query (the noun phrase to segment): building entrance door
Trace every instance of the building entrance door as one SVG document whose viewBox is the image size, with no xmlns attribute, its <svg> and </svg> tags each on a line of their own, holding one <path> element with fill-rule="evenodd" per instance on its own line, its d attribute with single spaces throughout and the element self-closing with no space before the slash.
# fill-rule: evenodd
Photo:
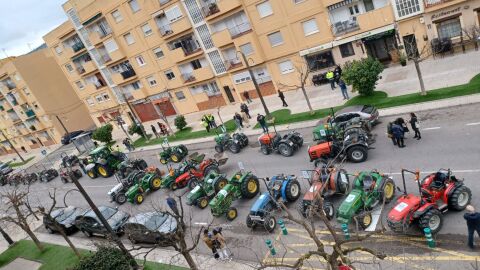
<svg viewBox="0 0 480 270">
<path fill-rule="evenodd" d="M 412 34 L 403 37 L 403 41 L 407 55 L 409 58 L 414 57 L 418 57 L 419 54 L 415 36 L 416 35 Z"/>
<path fill-rule="evenodd" d="M 231 92 L 231 90 L 229 86 L 225 86 L 223 87 L 226 94 L 230 103 L 236 102 L 235 101 L 235 100 Z"/>
</svg>

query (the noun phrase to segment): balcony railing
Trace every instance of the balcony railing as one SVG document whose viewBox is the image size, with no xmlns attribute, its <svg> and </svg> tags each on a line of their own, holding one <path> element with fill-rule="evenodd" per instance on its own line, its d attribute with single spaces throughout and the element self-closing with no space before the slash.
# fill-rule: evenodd
<svg viewBox="0 0 480 270">
<path fill-rule="evenodd" d="M 77 70 L 78 74 L 80 74 L 80 75 L 86 72 L 84 68 L 81 66 L 76 68 L 78 69 Z"/>
<path fill-rule="evenodd" d="M 128 70 L 127 70 L 120 73 L 123 79 L 125 80 L 136 75 L 135 71 L 132 69 Z"/>
<path fill-rule="evenodd" d="M 333 34 L 337 36 L 340 35 L 341 35 L 358 30 L 360 27 L 356 19 L 357 18 L 354 18 L 346 21 L 335 22 L 332 26 L 331 25 Z"/>
<path fill-rule="evenodd" d="M 75 43 L 77 44 L 73 44 L 71 48 L 72 48 L 72 49 L 75 53 L 83 49 L 84 48 L 85 48 L 84 44 L 82 43 Z"/>
<path fill-rule="evenodd" d="M 170 25 L 168 24 L 166 25 L 159 25 L 158 28 L 161 35 L 161 36 L 165 36 L 169 35 L 173 33 L 173 31 Z"/>
<path fill-rule="evenodd" d="M 182 43 L 182 47 L 181 47 L 186 57 L 187 56 L 193 54 L 199 51 L 202 48 L 193 40 L 184 40 Z"/>
<path fill-rule="evenodd" d="M 247 22 L 243 22 L 245 23 L 242 23 L 230 28 L 228 28 L 228 30 L 230 34 L 232 39 L 242 35 L 243 34 L 251 30 L 251 27 L 249 23 Z"/>
<path fill-rule="evenodd" d="M 28 119 L 29 118 L 35 116 L 35 112 L 31 109 L 27 110 L 24 111 Z"/>
<path fill-rule="evenodd" d="M 215 0 L 209 0 L 202 3 L 201 9 L 204 16 L 207 17 L 219 12 L 220 12 L 220 10 Z"/>
<path fill-rule="evenodd" d="M 426 8 L 441 4 L 446 3 L 451 1 L 453 0 L 425 0 L 425 6 Z"/>
<path fill-rule="evenodd" d="M 195 76 L 194 76 L 193 72 L 190 72 L 186 73 L 182 73 L 181 75 L 184 82 L 185 83 L 191 82 L 196 80 Z"/>
<path fill-rule="evenodd" d="M 229 70 L 237 68 L 243 66 L 243 64 L 240 59 L 234 58 L 232 59 L 225 60 L 225 65 L 227 70 Z"/>
</svg>

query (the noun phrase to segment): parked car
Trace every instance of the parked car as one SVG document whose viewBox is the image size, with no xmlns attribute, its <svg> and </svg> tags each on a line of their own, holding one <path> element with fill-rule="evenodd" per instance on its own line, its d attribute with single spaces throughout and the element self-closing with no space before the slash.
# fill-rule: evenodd
<svg viewBox="0 0 480 270">
<path fill-rule="evenodd" d="M 168 213 L 164 212 L 148 212 L 146 213 L 141 213 L 131 218 L 125 223 L 124 228 L 125 233 L 130 241 L 133 243 L 142 243 L 157 244 L 161 246 L 168 246 L 166 238 L 170 235 L 176 232 L 177 226 L 176 219 Z"/>
<path fill-rule="evenodd" d="M 58 224 L 63 231 L 67 234 L 70 234 L 78 230 L 75 225 L 75 221 L 78 216 L 84 212 L 84 210 L 80 208 L 72 206 L 65 207 L 59 208 L 51 212 L 50 215 Z M 47 231 L 52 234 L 59 231 L 52 221 L 44 216 L 43 223 Z"/>
<path fill-rule="evenodd" d="M 70 132 L 64 135 L 61 139 L 61 143 L 64 145 L 66 145 L 70 143 L 72 138 L 74 138 L 79 135 L 83 133 L 85 131 L 81 130 L 77 130 L 77 131 Z"/>
<path fill-rule="evenodd" d="M 108 232 L 92 209 L 90 209 L 75 218 L 75 226 L 87 236 L 90 237 L 94 234 L 105 236 L 109 233 Z M 123 226 L 127 221 L 130 216 L 129 214 L 112 207 L 104 206 L 99 206 L 98 208 L 102 215 L 106 219 L 113 231 L 119 234 L 123 234 Z"/>
<path fill-rule="evenodd" d="M 349 106 L 342 109 L 335 113 L 334 122 L 338 124 L 348 121 L 356 117 L 360 117 L 363 120 L 368 120 L 370 125 L 374 125 L 378 123 L 379 113 L 375 107 L 371 105 L 356 105 L 354 106 Z"/>
<path fill-rule="evenodd" d="M 14 170 L 6 163 L 0 162 L 0 175 L 6 175 L 12 172 Z"/>
</svg>

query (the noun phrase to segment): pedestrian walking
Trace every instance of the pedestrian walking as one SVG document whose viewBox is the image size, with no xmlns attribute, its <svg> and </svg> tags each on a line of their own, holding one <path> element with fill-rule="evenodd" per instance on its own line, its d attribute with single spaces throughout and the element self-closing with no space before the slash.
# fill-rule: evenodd
<svg viewBox="0 0 480 270">
<path fill-rule="evenodd" d="M 257 121 L 260 125 L 262 128 L 264 132 L 264 133 L 268 133 L 268 127 L 266 121 L 265 116 L 261 114 L 257 114 Z"/>
<path fill-rule="evenodd" d="M 344 98 L 344 100 L 346 99 L 348 100 L 349 98 L 348 93 L 347 86 L 343 80 L 341 79 L 339 79 L 338 84 L 342 93 L 342 94 Z"/>
<path fill-rule="evenodd" d="M 330 70 L 326 73 L 325 78 L 330 82 L 331 90 L 333 91 L 336 87 L 335 88 L 334 72 Z"/>
<path fill-rule="evenodd" d="M 471 205 L 466 206 L 467 213 L 464 214 L 464 219 L 466 220 L 468 231 L 468 246 L 472 249 L 476 248 L 475 247 L 474 242 L 474 234 L 476 230 L 478 236 L 480 237 L 480 213 L 475 211 L 475 208 Z"/>
<path fill-rule="evenodd" d="M 250 97 L 249 94 L 248 90 L 247 92 L 246 90 L 243 94 L 244 97 L 247 102 L 247 103 L 251 103 L 253 102 Z"/>
<path fill-rule="evenodd" d="M 243 120 L 240 114 L 236 113 L 235 113 L 233 117 L 233 119 L 237 127 L 237 129 L 241 131 L 243 128 L 243 124 L 242 122 Z"/>
<path fill-rule="evenodd" d="M 243 102 L 240 106 L 241 113 L 242 112 L 244 112 L 247 116 L 250 120 L 251 118 L 251 117 L 249 113 L 249 109 L 247 105 L 244 103 Z"/>
<path fill-rule="evenodd" d="M 338 84 L 338 83 L 340 79 L 342 74 L 342 70 L 340 66 L 338 65 L 337 64 L 334 70 L 334 77 L 337 84 Z"/>
<path fill-rule="evenodd" d="M 392 133 L 398 147 L 401 148 L 405 147 L 404 142 L 404 128 L 397 122 L 395 122 L 392 126 Z"/>
<path fill-rule="evenodd" d="M 415 134 L 413 138 L 417 138 L 415 139 L 419 140 L 421 139 L 421 134 L 419 130 L 420 126 L 420 124 L 418 120 L 416 115 L 413 113 L 414 112 L 410 113 L 410 117 L 411 115 L 410 121 L 409 121 L 413 131 L 415 132 Z"/>
<path fill-rule="evenodd" d="M 392 141 L 394 146 L 398 145 L 397 144 L 396 140 L 393 136 L 392 125 L 393 127 L 393 122 L 389 122 L 387 125 L 387 135 Z"/>
<path fill-rule="evenodd" d="M 243 125 L 247 127 L 248 128 L 250 127 L 249 120 L 251 117 L 244 112 L 241 112 L 242 121 Z"/>
<path fill-rule="evenodd" d="M 280 98 L 282 102 L 282 106 L 284 107 L 288 107 L 288 105 L 285 100 L 285 95 L 284 97 L 283 91 L 282 93 L 279 89 L 278 91 L 278 97 Z"/>
<path fill-rule="evenodd" d="M 159 134 L 158 134 L 156 129 L 154 125 L 151 125 L 151 129 L 156 138 L 159 138 Z"/>
<path fill-rule="evenodd" d="M 219 229 L 214 229 L 213 232 L 213 238 L 217 246 L 218 252 L 219 255 L 221 260 L 225 260 L 230 259 L 230 254 L 229 256 L 228 251 L 226 245 L 226 241 L 221 232 L 221 228 Z"/>
<path fill-rule="evenodd" d="M 216 249 L 213 244 L 212 234 L 210 233 L 208 229 L 205 229 L 203 233 L 203 235 L 202 239 L 206 245 L 212 252 L 212 255 L 213 253 L 215 259 L 218 259 L 219 257 L 219 256 Z"/>
</svg>

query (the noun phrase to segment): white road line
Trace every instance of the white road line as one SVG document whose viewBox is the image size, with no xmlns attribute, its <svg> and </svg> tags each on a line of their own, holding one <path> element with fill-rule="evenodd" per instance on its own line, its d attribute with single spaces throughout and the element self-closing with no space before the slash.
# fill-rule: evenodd
<svg viewBox="0 0 480 270">
<path fill-rule="evenodd" d="M 442 128 L 440 127 L 430 127 L 432 128 L 427 128 L 421 129 L 425 131 L 426 130 L 434 130 Z"/>
<path fill-rule="evenodd" d="M 452 173 L 476 173 L 480 172 L 480 169 L 469 169 L 465 170 L 452 170 Z M 428 174 L 438 172 L 436 171 L 422 171 L 419 173 L 424 174 Z M 387 173 L 385 174 L 392 175 L 401 175 L 401 172 L 395 172 L 391 173 Z"/>
<path fill-rule="evenodd" d="M 473 123 L 467 123 L 466 126 L 471 126 L 480 125 L 480 122 L 477 122 Z"/>
</svg>

